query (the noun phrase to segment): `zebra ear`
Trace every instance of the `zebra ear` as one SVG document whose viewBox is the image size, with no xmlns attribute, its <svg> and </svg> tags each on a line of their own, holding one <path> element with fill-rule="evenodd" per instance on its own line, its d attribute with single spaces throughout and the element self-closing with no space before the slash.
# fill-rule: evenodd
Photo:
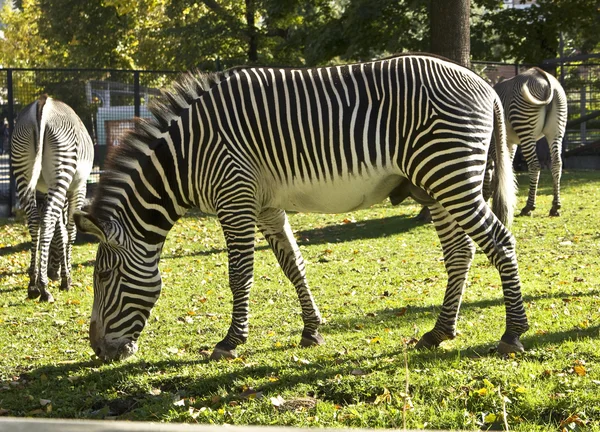
<svg viewBox="0 0 600 432">
<path fill-rule="evenodd" d="M 78 229 L 82 233 L 89 234 L 93 235 L 103 242 L 107 242 L 107 236 L 102 226 L 95 217 L 88 213 L 83 211 L 77 210 L 73 215 L 75 223 Z"/>
</svg>

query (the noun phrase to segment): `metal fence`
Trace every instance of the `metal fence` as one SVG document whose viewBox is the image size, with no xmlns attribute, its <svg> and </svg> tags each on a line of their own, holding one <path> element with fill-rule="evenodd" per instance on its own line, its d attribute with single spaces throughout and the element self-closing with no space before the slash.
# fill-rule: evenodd
<svg viewBox="0 0 600 432">
<path fill-rule="evenodd" d="M 70 105 L 82 119 L 94 140 L 96 153 L 94 170 L 90 181 L 96 181 L 105 157 L 118 142 L 124 131 L 133 127 L 134 117 L 149 117 L 148 103 L 159 94 L 159 88 L 172 81 L 178 72 L 166 71 L 106 70 L 84 69 L 0 69 L 0 172 L 0 215 L 10 213 L 15 203 L 14 180 L 10 173 L 9 149 L 11 128 L 20 110 L 44 93 L 63 101 Z M 565 87 L 569 102 L 569 118 L 573 119 L 600 109 L 600 64 L 563 63 L 555 65 L 557 75 Z M 473 62 L 472 67 L 492 84 L 514 76 L 532 65 L 485 62 Z M 576 129 L 568 131 L 565 150 L 600 139 L 600 118 L 576 125 Z"/>
<path fill-rule="evenodd" d="M 11 175 L 9 155 L 11 128 L 21 109 L 45 93 L 70 105 L 80 117 L 86 126 L 95 144 L 95 155 L 94 168 L 90 181 L 96 181 L 106 155 L 119 141 L 124 131 L 133 127 L 134 117 L 149 117 L 148 103 L 159 94 L 159 88 L 172 81 L 178 72 L 166 71 L 111 70 L 76 69 L 0 69 L 0 142 L 3 146 L 0 150 L 0 213 L 10 212 L 15 204 L 14 179 Z"/>
</svg>

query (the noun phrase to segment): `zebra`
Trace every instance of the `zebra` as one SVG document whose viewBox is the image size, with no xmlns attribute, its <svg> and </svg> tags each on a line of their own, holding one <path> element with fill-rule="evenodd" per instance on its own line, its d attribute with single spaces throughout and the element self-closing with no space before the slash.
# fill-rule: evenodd
<svg viewBox="0 0 600 432">
<path fill-rule="evenodd" d="M 72 214 L 81 207 L 86 194 L 86 183 L 92 168 L 94 148 L 92 140 L 80 118 L 67 104 L 42 94 L 38 100 L 26 106 L 19 114 L 12 137 L 11 155 L 18 197 L 26 215 L 28 228 L 32 241 L 29 274 L 28 298 L 33 299 L 40 297 L 40 301 L 54 302 L 54 298 L 48 290 L 48 278 L 61 279 L 60 290 L 69 290 L 71 283 L 71 254 L 76 231 Z M 36 199 L 36 192 L 42 195 Z"/>
<path fill-rule="evenodd" d="M 285 211 L 340 213 L 368 207 L 389 197 L 398 202 L 410 195 L 430 207 L 443 252 L 449 280 L 442 310 L 433 329 L 423 335 L 416 348 L 430 348 L 456 336 L 456 320 L 468 271 L 475 252 L 475 243 L 484 251 L 500 273 L 506 305 L 506 329 L 497 348 L 504 353 L 524 350 L 519 338 L 528 328 L 521 293 L 514 238 L 505 225 L 511 220 L 516 191 L 506 143 L 501 103 L 493 88 L 468 69 L 436 57 L 413 53 L 377 61 L 340 66 L 308 68 L 241 67 L 215 74 L 192 72 L 177 79 L 152 108 L 154 120 L 138 120 L 136 130 L 130 131 L 107 162 L 89 211 L 74 214 L 79 230 L 99 238 L 93 278 L 94 296 L 89 333 L 91 345 L 98 357 L 108 362 L 132 356 L 138 349 L 137 341 L 159 296 L 162 284 L 158 265 L 165 238 L 176 221 L 192 206 L 219 218 L 228 250 L 229 282 L 233 300 L 231 323 L 226 335 L 214 348 L 210 359 L 236 357 L 236 348 L 248 339 L 249 292 L 253 281 L 254 241 L 257 227 L 264 234 L 283 270 L 296 289 L 301 306 L 303 323 L 300 346 L 325 343 L 319 331 L 321 316 L 307 282 L 304 262 Z M 489 145 L 495 130 L 498 184 L 493 204 L 500 217 L 492 213 L 481 192 Z"/>
<path fill-rule="evenodd" d="M 550 147 L 551 159 L 551 169 L 553 180 L 553 201 L 549 216 L 559 216 L 561 207 L 560 194 L 560 183 L 562 167 L 561 151 L 567 120 L 567 99 L 563 88 L 555 77 L 539 68 L 533 67 L 514 77 L 496 84 L 494 88 L 499 95 L 505 111 L 505 119 L 507 126 L 507 136 L 508 144 L 514 157 L 516 147 L 519 143 L 528 166 L 529 182 L 529 191 L 526 205 L 521 212 L 521 216 L 529 216 L 536 207 L 536 196 L 540 172 L 540 165 L 536 152 L 536 141 L 545 135 Z"/>
</svg>

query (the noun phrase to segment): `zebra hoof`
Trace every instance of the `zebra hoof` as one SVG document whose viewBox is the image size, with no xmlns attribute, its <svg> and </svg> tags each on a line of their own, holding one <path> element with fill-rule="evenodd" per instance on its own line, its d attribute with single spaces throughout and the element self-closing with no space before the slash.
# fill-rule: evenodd
<svg viewBox="0 0 600 432">
<path fill-rule="evenodd" d="M 438 341 L 436 337 L 430 332 L 426 332 L 421 338 L 415 346 L 416 350 L 432 349 L 438 347 L 442 341 Z"/>
<path fill-rule="evenodd" d="M 520 216 L 531 216 L 533 210 L 536 208 L 527 206 L 521 210 Z"/>
<path fill-rule="evenodd" d="M 497 348 L 498 353 L 502 354 L 506 354 L 524 352 L 525 349 L 518 336 L 509 334 L 502 335 L 502 337 Z"/>
<path fill-rule="evenodd" d="M 556 217 L 560 216 L 560 210 L 557 208 L 552 208 L 549 213 L 549 216 L 552 217 Z"/>
<path fill-rule="evenodd" d="M 28 298 L 33 300 L 39 297 L 40 297 L 41 293 L 39 289 L 37 287 L 33 286 L 29 286 L 28 289 Z"/>
<path fill-rule="evenodd" d="M 525 349 L 521 342 L 519 341 L 518 340 L 516 344 L 510 344 L 500 340 L 497 350 L 499 354 L 503 354 L 518 353 L 523 352 L 526 350 Z"/>
<path fill-rule="evenodd" d="M 51 293 L 47 290 L 42 290 L 41 293 L 40 298 L 40 302 L 43 302 L 54 303 L 55 300 L 54 299 Z"/>
<path fill-rule="evenodd" d="M 234 359 L 238 357 L 236 352 L 235 349 L 228 350 L 219 348 L 220 347 L 215 347 L 211 355 L 210 356 L 210 360 L 232 359 Z"/>
<path fill-rule="evenodd" d="M 314 332 L 303 332 L 300 343 L 300 347 L 308 347 L 320 345 L 323 345 L 325 342 L 324 338 L 316 331 Z"/>
<path fill-rule="evenodd" d="M 60 288 L 61 291 L 69 291 L 71 287 L 71 279 L 70 277 L 66 277 L 61 279 L 61 283 Z"/>
</svg>

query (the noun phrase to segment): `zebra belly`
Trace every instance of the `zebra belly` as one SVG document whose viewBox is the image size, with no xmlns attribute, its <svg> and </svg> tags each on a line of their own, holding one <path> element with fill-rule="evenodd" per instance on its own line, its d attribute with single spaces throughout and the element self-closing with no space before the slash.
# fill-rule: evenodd
<svg viewBox="0 0 600 432">
<path fill-rule="evenodd" d="M 328 213 L 342 213 L 367 208 L 386 199 L 392 190 L 402 182 L 403 177 L 398 175 L 387 175 L 383 176 L 371 176 L 367 177 L 353 176 L 347 179 L 338 179 L 334 181 L 314 181 L 310 183 L 297 183 L 286 189 L 275 194 L 274 198 L 268 207 L 281 208 L 288 211 Z"/>
</svg>

